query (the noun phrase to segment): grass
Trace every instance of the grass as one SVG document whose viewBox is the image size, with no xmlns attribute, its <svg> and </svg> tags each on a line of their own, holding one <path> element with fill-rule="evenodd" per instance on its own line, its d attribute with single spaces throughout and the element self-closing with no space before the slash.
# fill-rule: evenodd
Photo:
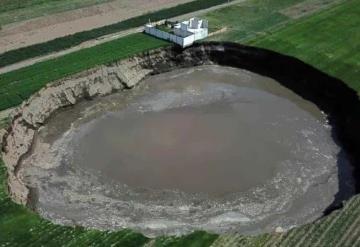
<svg viewBox="0 0 360 247">
<path fill-rule="evenodd" d="M 207 8 L 234 0 L 197 0 L 195 1 L 189 2 L 165 9 L 135 17 L 113 24 L 98 28 L 55 39 L 44 43 L 32 45 L 30 46 L 6 52 L 0 55 L 0 67 L 5 66 L 28 59 L 35 57 L 40 56 L 70 48 L 80 44 L 86 41 L 92 40 L 102 36 L 114 33 L 141 26 L 148 22 L 149 20 L 156 21 L 182 15 L 188 13 Z"/>
<path fill-rule="evenodd" d="M 117 246 L 140 246 L 147 244 L 154 246 L 215 246 L 274 246 L 336 246 L 360 246 L 360 196 L 353 197 L 342 210 L 337 211 L 315 223 L 296 228 L 285 234 L 267 234 L 256 236 L 243 236 L 235 234 L 219 236 L 202 232 L 197 232 L 180 238 L 172 237 L 161 237 L 151 240 L 141 235 L 128 230 L 117 232 L 104 232 L 59 226 L 44 220 L 24 207 L 15 204 L 7 197 L 5 183 L 1 183 L 0 188 L 0 246 L 109 246 L 113 244 Z M 319 68 L 342 79 L 352 87 L 360 92 L 359 79 L 360 58 L 359 53 L 360 27 L 359 23 L 360 9 L 360 0 L 349 0 L 328 10 L 322 11 L 307 18 L 291 21 L 283 28 L 281 24 L 277 29 L 252 15 L 253 21 L 261 24 L 265 31 L 263 35 L 249 36 L 234 33 L 229 36 L 236 40 L 245 38 L 249 44 L 263 47 L 298 57 L 314 66 Z M 102 47 L 98 47 L 94 50 L 86 50 L 83 55 L 77 53 L 51 61 L 39 64 L 11 73 L 5 74 L 6 80 L 0 77 L 0 88 L 7 84 L 9 90 L 15 93 L 40 80 L 43 84 L 51 79 L 106 61 L 114 60 L 145 49 L 143 45 L 136 48 L 132 46 L 126 48 L 126 52 L 118 50 L 119 54 L 115 56 L 111 54 L 105 55 L 103 59 L 93 58 L 101 55 Z M 161 46 L 167 43 L 142 35 L 132 36 L 126 41 L 132 43 L 135 39 L 142 40 L 145 44 L 150 43 L 155 47 Z M 224 19 L 228 24 L 230 19 L 235 18 L 236 11 L 232 10 L 232 15 L 224 11 Z M 280 0 L 277 5 L 275 13 L 287 5 L 285 0 Z M 0 181 L 5 181 L 5 167 L 0 164 Z M 115 41 L 119 50 L 123 41 Z M 221 19 L 221 12 L 217 12 L 215 17 Z M 251 23 L 249 19 L 249 29 L 251 32 Z M 4 96 L 0 94 L 0 103 Z M 95 59 L 91 62 L 82 60 Z M 68 67 L 64 71 L 61 66 Z M 68 60 L 72 65 L 67 65 Z M 271 32 L 267 31 L 270 27 Z"/>
<path fill-rule="evenodd" d="M 111 1 L 113 0 L 48 0 L 0 0 L 0 26 L 15 22 L 27 20 L 33 18 L 42 16 L 66 11 L 71 10 L 102 3 Z"/>
<path fill-rule="evenodd" d="M 227 32 L 221 34 L 210 39 L 214 40 L 224 40 L 237 42 L 256 33 L 261 32 L 275 25 L 289 20 L 289 18 L 279 12 L 279 11 L 297 3 L 304 1 L 302 0 L 256 0 L 252 1 L 248 1 L 213 11 L 205 15 L 204 18 L 208 19 L 210 24 L 210 32 L 216 31 L 223 28 L 227 27 Z"/>
<path fill-rule="evenodd" d="M 293 20 L 290 15 L 285 15 L 286 10 L 292 9 L 294 6 L 305 5 L 310 5 L 308 1 L 313 1 L 314 5 L 312 11 L 316 12 L 323 8 L 324 8 L 345 0 L 265 0 L 253 0 L 243 2 L 207 13 L 203 17 L 209 20 L 211 32 L 226 28 L 227 31 L 210 38 L 211 40 L 226 41 L 241 42 L 243 43 L 260 35 L 267 35 L 272 32 L 275 28 L 283 27 L 293 21 L 295 22 L 298 20 Z"/>
<path fill-rule="evenodd" d="M 279 52 L 297 57 L 319 69 L 343 80 L 350 86 L 360 92 L 360 83 L 358 79 L 360 76 L 360 51 L 360 33 L 359 29 L 360 23 L 360 0 L 339 1 L 339 4 L 327 10 L 321 11 L 319 13 L 306 18 L 299 19 L 294 20 L 282 14 L 283 10 L 287 9 L 295 4 L 303 3 L 303 0 L 257 0 L 231 6 L 208 13 L 204 17 L 208 19 L 214 31 L 222 28 L 227 27 L 227 31 L 211 38 L 213 40 L 224 40 L 245 43 L 251 45 L 275 50 Z"/>
<path fill-rule="evenodd" d="M 2 110 L 18 105 L 49 82 L 60 79 L 67 76 L 97 66 L 95 65 L 105 64 L 117 60 L 123 59 L 134 54 L 143 52 L 147 50 L 158 48 L 170 44 L 166 42 L 141 33 L 131 35 L 90 48 L 85 49 L 54 59 L 42 62 L 11 72 L 0 75 L 0 110 Z"/>
<path fill-rule="evenodd" d="M 276 51 L 294 56 L 330 74 L 343 80 L 350 86 L 360 92 L 360 27 L 360 0 L 349 0 L 329 10 L 297 22 L 272 34 L 259 37 L 248 42 L 252 45 L 271 49 Z"/>
<path fill-rule="evenodd" d="M 285 28 L 280 21 L 278 27 L 271 22 L 266 23 L 267 16 L 255 18 L 253 23 L 261 23 L 263 30 L 255 35 L 250 33 L 252 28 L 245 32 L 230 29 L 229 33 L 221 34 L 218 39 L 229 39 L 233 41 L 242 40 L 248 44 L 273 50 L 299 58 L 323 71 L 341 79 L 351 87 L 360 93 L 360 17 L 360 0 L 349 0 L 327 10 L 322 11 L 309 17 L 296 20 L 285 20 Z M 261 246 L 265 245 L 274 246 L 334 246 L 338 244 L 342 246 L 360 246 L 360 196 L 354 196 L 341 211 L 334 213 L 318 222 L 294 229 L 284 235 L 260 236 L 254 237 L 220 236 L 213 246 L 235 246 L 239 245 L 246 246 Z M 228 21 L 234 18 L 236 12 L 231 15 L 226 12 L 215 14 L 216 18 L 225 20 L 225 25 L 236 21 Z M 274 12 L 272 20 L 275 20 L 281 8 Z M 239 15 L 239 18 L 244 18 L 244 15 Z"/>
</svg>

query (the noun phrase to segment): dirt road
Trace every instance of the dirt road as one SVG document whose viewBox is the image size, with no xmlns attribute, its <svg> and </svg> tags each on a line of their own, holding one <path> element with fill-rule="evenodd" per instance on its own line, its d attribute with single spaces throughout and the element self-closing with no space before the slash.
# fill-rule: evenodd
<svg viewBox="0 0 360 247">
<path fill-rule="evenodd" d="M 113 40 L 135 33 L 143 31 L 143 27 L 135 28 L 104 36 L 97 39 L 85 42 L 77 46 L 73 47 L 69 49 L 47 55 L 30 59 L 17 63 L 1 68 L 0 69 L 0 74 L 8 72 L 28 66 L 33 64 L 51 59 L 65 55 L 85 48 L 89 48 Z M 171 19 L 176 20 L 180 20 L 188 18 L 194 16 L 199 16 L 216 9 L 222 8 L 226 6 L 236 4 L 247 0 L 237 0 L 229 3 L 224 4 L 215 6 L 207 9 L 201 10 L 184 15 L 173 18 Z"/>
</svg>

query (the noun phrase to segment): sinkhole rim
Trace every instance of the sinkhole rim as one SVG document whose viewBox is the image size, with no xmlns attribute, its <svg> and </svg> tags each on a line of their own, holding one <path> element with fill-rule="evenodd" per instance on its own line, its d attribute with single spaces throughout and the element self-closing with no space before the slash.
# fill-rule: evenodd
<svg viewBox="0 0 360 247">
<path fill-rule="evenodd" d="M 185 49 L 176 47 L 164 48 L 144 53 L 136 57 L 142 58 L 140 67 L 151 70 L 151 74 L 157 74 L 177 68 L 201 65 L 206 62 L 248 70 L 254 73 L 270 77 L 291 90 L 305 99 L 311 101 L 320 109 L 328 115 L 329 123 L 334 129 L 333 135 L 338 142 L 340 147 L 344 149 L 349 156 L 350 163 L 354 169 L 354 178 L 357 195 L 360 191 L 360 154 L 357 149 L 360 145 L 360 133 L 356 128 L 360 123 L 360 102 L 356 91 L 350 88 L 341 80 L 328 75 L 303 62 L 298 59 L 265 49 L 241 45 L 236 43 L 222 42 L 204 42 Z M 8 145 L 15 128 L 14 123 L 19 119 L 24 125 L 31 125 L 22 118 L 21 110 L 13 119 L 12 124 L 4 138 L 4 142 L 3 153 L 9 152 Z M 12 186 L 9 185 L 12 198 L 21 203 L 27 204 L 31 194 L 26 195 L 25 201 L 17 200 Z M 343 206 L 342 202 L 341 204 L 331 206 L 325 215 Z M 9 179 L 21 180 L 16 177 L 16 172 L 12 173 L 8 169 Z M 44 122 L 30 127 L 29 129 L 35 129 L 46 123 L 46 118 Z M 89 94 L 81 95 L 81 100 L 89 98 Z M 161 59 L 154 62 L 153 58 L 160 54 Z M 192 61 L 188 60 L 188 57 L 192 58 Z M 131 85 L 126 87 L 131 88 Z"/>
<path fill-rule="evenodd" d="M 108 155 L 101 156 L 102 158 L 96 157 L 103 154 L 102 147 L 98 154 L 95 155 L 94 157 L 90 155 L 97 152 L 98 141 L 102 140 L 102 134 L 98 134 L 98 130 L 100 133 L 107 133 L 106 136 L 112 135 L 109 133 L 109 130 L 103 129 L 105 123 L 106 128 L 111 128 L 115 135 L 118 129 L 120 133 L 123 131 L 127 132 L 128 127 L 131 132 L 132 125 L 138 125 L 140 120 L 137 118 L 150 118 L 155 121 L 151 114 L 158 114 L 165 111 L 165 114 L 169 111 L 172 113 L 174 110 L 176 112 L 180 111 L 183 114 L 183 107 L 198 108 L 198 107 L 208 107 L 209 104 L 221 104 L 222 100 L 225 100 L 227 107 L 229 107 L 228 105 L 236 104 L 237 100 L 240 100 L 241 103 L 243 99 L 234 99 L 238 97 L 240 92 L 237 90 L 251 90 L 247 92 L 254 96 L 249 96 L 247 93 L 242 93 L 246 98 L 248 97 L 251 101 L 252 97 L 261 97 L 257 99 L 253 99 L 254 103 L 259 101 L 258 104 L 265 108 L 266 106 L 261 100 L 262 97 L 269 100 L 270 98 L 273 100 L 278 99 L 274 103 L 276 105 L 279 104 L 279 100 L 281 100 L 281 104 L 286 105 L 288 104 L 294 106 L 299 109 L 299 116 L 302 116 L 302 112 L 305 112 L 313 118 L 310 118 L 320 122 L 325 131 L 327 125 L 326 125 L 325 117 L 319 109 L 317 113 L 313 112 L 315 107 L 309 102 L 304 100 L 305 101 L 300 103 L 301 98 L 294 93 L 286 91 L 288 90 L 271 78 L 266 78 L 245 70 L 217 65 L 198 66 L 200 67 L 186 68 L 186 69 L 175 70 L 167 73 L 152 76 L 146 79 L 141 86 L 135 89 L 135 96 L 133 96 L 127 100 L 127 95 L 122 103 L 122 94 L 114 95 L 114 98 L 108 98 L 103 101 L 101 100 L 92 103 L 90 102 L 90 105 L 86 104 L 86 107 L 92 108 L 99 104 L 102 105 L 105 104 L 113 105 L 110 102 L 118 102 L 119 99 L 121 102 L 119 105 L 126 105 L 118 109 L 106 110 L 108 107 L 105 107 L 102 109 L 101 105 L 98 113 L 97 110 L 94 110 L 94 113 L 90 113 L 89 116 L 86 114 L 84 122 L 82 117 L 79 123 L 78 123 L 77 117 L 71 117 L 71 120 L 68 120 L 73 123 L 76 122 L 75 127 L 77 131 L 73 133 L 72 141 L 67 145 L 70 151 L 73 154 L 68 157 L 78 157 L 76 159 L 79 163 L 76 165 L 88 171 L 96 173 L 99 172 L 101 178 L 103 176 L 105 181 L 107 177 L 119 183 L 122 183 L 122 181 L 129 181 L 126 175 L 116 175 L 112 173 L 123 173 L 125 171 L 117 167 L 115 165 L 111 167 L 111 172 L 107 172 L 108 168 L 104 169 L 103 165 L 96 165 L 101 163 L 103 160 L 107 165 L 108 161 L 106 157 L 109 155 L 112 155 L 106 152 Z M 140 177 L 139 180 L 144 176 L 142 175 L 144 171 L 141 170 L 130 172 L 130 174 L 127 174 L 126 170 L 125 172 L 127 175 L 134 176 L 135 179 L 129 179 L 134 182 L 125 183 L 127 186 L 136 188 L 149 188 L 150 190 L 179 190 L 182 191 L 183 183 L 178 181 L 180 187 L 173 183 L 171 188 L 162 187 L 161 182 L 159 186 L 155 180 L 152 183 L 155 183 L 155 187 L 151 187 L 150 183 L 146 185 L 143 184 L 144 181 L 136 182 L 136 178 Z M 181 99 L 179 99 L 182 103 L 178 102 L 176 107 L 165 100 L 163 107 L 166 107 L 161 110 L 156 107 L 159 107 L 159 104 L 155 103 L 155 110 L 151 109 L 151 102 L 154 102 L 156 99 L 161 98 L 161 95 L 180 90 L 179 92 L 183 97 L 180 97 Z M 214 101 L 210 100 L 211 96 L 207 97 L 205 96 L 207 91 L 209 93 L 209 90 L 233 90 L 227 94 L 226 91 L 224 93 L 229 96 L 225 96 L 222 94 L 222 97 L 226 97 L 220 100 L 215 98 L 218 96 L 213 95 Z M 56 119 L 50 120 L 49 124 L 58 126 L 59 121 L 66 116 L 66 111 L 63 112 L 65 115 L 56 116 Z M 220 194 L 226 194 L 238 193 L 238 192 L 248 190 L 250 189 L 246 186 L 247 189 L 240 187 L 237 189 L 235 187 L 226 193 L 220 192 Z M 142 159 L 136 159 L 138 161 L 134 163 L 131 161 L 128 165 L 137 166 L 136 164 L 138 162 L 139 167 L 144 167 L 146 169 L 143 163 L 144 157 Z M 202 193 L 213 195 L 211 192 L 207 191 L 206 186 L 204 191 L 185 191 L 182 192 L 192 193 L 192 194 Z M 222 165 L 218 164 L 219 167 L 224 167 L 226 173 L 227 166 L 229 169 L 238 165 L 230 165 L 231 161 L 228 162 L 229 164 L 224 164 L 225 162 L 221 162 Z M 243 177 L 248 172 L 242 170 L 237 177 L 236 180 L 246 180 L 246 177 Z M 246 128 L 232 133 L 236 135 L 237 132 L 239 140 L 247 130 Z M 161 136 L 161 132 L 156 127 L 151 128 L 150 133 L 154 132 L 156 136 Z M 148 170 L 145 176 L 146 177 L 152 174 L 151 176 L 161 180 L 161 176 L 156 173 L 153 174 Z M 152 165 L 157 166 L 153 159 L 153 155 L 150 153 L 146 155 L 149 159 L 145 163 L 154 162 Z M 181 151 L 179 152 L 180 157 L 176 156 L 177 158 L 171 157 L 176 162 L 176 160 L 185 157 L 187 152 Z M 202 112 L 193 112 L 190 110 L 190 113 L 192 115 L 200 117 L 200 119 L 203 113 Z M 187 103 L 183 103 L 183 97 L 192 97 L 191 101 Z M 234 110 L 233 114 L 236 114 L 229 117 L 235 118 L 233 120 L 242 115 Z M 260 163 L 258 163 L 259 168 L 265 169 L 267 166 L 265 160 L 261 166 Z M 186 170 L 191 172 L 191 166 L 188 164 L 183 165 Z M 83 107 L 75 109 L 71 109 L 72 112 L 84 111 Z M 228 75 L 230 79 L 226 80 L 227 82 L 222 82 L 221 79 L 224 76 Z M 126 122 L 131 121 L 130 125 L 123 126 L 121 122 L 124 120 Z M 87 153 L 88 148 L 91 148 L 93 146 L 91 143 L 95 143 L 95 149 Z M 111 128 L 112 125 L 107 125 L 108 121 L 114 124 L 114 121 L 116 121 L 116 127 Z M 250 166 L 251 162 L 246 162 L 246 164 L 237 164 L 244 167 Z M 221 180 L 220 181 L 225 181 L 220 174 L 217 174 L 220 176 L 212 178 Z M 210 145 L 217 142 L 215 139 L 208 139 Z M 71 150 L 79 149 L 83 150 L 79 153 L 75 154 Z M 271 121 L 271 113 L 267 119 L 260 121 L 265 123 L 267 120 Z M 238 146 L 239 148 L 244 147 L 249 143 L 251 145 L 249 142 L 244 143 Z M 168 127 L 162 125 L 163 123 L 156 123 L 161 126 L 160 129 L 163 128 L 167 129 Z M 290 111 L 288 112 L 290 118 L 290 114 L 292 117 L 298 116 Z M 258 136 L 257 138 L 251 138 L 249 140 L 261 140 L 261 136 Z M 141 147 L 137 147 L 139 150 L 133 153 L 141 154 Z M 94 134 L 98 137 L 94 139 L 87 139 Z M 265 94 L 261 96 L 255 96 L 251 93 L 258 92 L 256 94 Z M 141 132 L 146 138 L 149 131 Z M 111 160 L 121 164 L 122 160 L 120 157 L 119 160 Z M 198 82 L 198 75 L 202 75 L 201 82 Z M 277 119 L 280 125 L 285 119 Z M 159 147 L 162 150 L 163 155 L 169 149 L 163 149 Z M 213 182 L 214 184 L 222 185 L 223 182 Z M 305 129 L 307 127 L 315 127 L 313 125 L 304 125 Z M 300 105 L 305 106 L 305 109 L 296 105 L 298 102 Z M 254 180 L 258 180 L 253 172 L 249 171 L 254 176 Z M 85 154 L 91 156 L 92 158 L 84 158 Z M 262 110 L 262 113 L 260 115 L 266 115 L 266 111 Z M 175 121 L 168 126 L 176 126 Z M 226 149 L 231 148 L 228 145 L 227 148 L 221 152 L 226 153 Z M 207 126 L 206 122 L 202 123 L 202 126 L 206 127 Z M 246 157 L 247 154 L 243 153 L 243 155 L 237 157 L 241 158 L 242 156 Z M 174 133 L 178 132 L 176 130 L 178 127 L 181 128 L 181 126 L 179 126 L 174 129 Z M 140 107 L 141 110 L 135 110 L 136 106 Z M 257 150 L 257 148 L 252 146 L 251 150 Z M 260 186 L 260 183 L 253 185 L 254 187 Z M 311 105 L 311 108 L 307 110 L 306 106 Z M 212 132 L 223 132 L 213 129 Z M 171 173 L 171 170 L 168 175 L 173 176 L 176 175 Z M 266 153 L 267 148 L 259 150 L 264 150 L 267 156 L 268 153 Z M 154 143 L 154 147 L 157 147 L 158 142 Z M 274 176 L 274 174 L 266 179 L 271 179 Z M 207 75 L 209 73 L 215 73 L 212 76 Z M 220 77 L 216 77 L 218 73 L 221 73 Z M 186 181 L 186 174 L 182 181 Z M 93 159 L 97 160 L 97 162 L 92 163 Z M 197 79 L 190 78 L 195 75 Z M 199 91 L 191 91 L 197 88 Z M 207 98 L 209 99 L 208 103 L 205 103 Z M 273 106 L 269 110 L 273 108 L 277 109 L 277 107 Z M 143 115 L 146 112 L 151 115 Z M 141 146 L 141 140 L 137 140 Z M 193 145 L 191 143 L 186 144 L 185 149 L 187 145 Z M 305 162 L 306 164 L 311 164 L 310 160 L 309 162 Z M 112 147 L 109 147 L 104 150 L 111 149 Z M 118 149 L 118 152 L 122 152 L 121 149 Z M 139 184 L 134 186 L 131 183 Z M 217 79 L 214 80 L 211 78 L 216 77 Z M 278 167 L 274 164 L 270 166 Z M 331 137 L 331 143 L 334 143 Z M 132 145 L 133 141 L 128 144 Z M 250 108 L 251 105 L 248 106 L 246 108 Z M 88 140 L 90 144 L 87 146 Z M 230 180 L 232 176 L 228 176 Z M 145 101 L 150 99 L 150 102 Z M 181 146 L 176 147 L 181 149 Z M 166 96 L 165 99 L 170 98 Z M 127 135 L 122 136 L 126 138 Z M 328 139 L 326 142 L 330 143 Z M 119 176 L 122 178 L 115 178 Z M 84 144 L 87 148 L 83 147 Z M 245 170 L 250 169 L 250 168 L 246 168 Z M 236 80 L 240 80 L 237 83 Z M 267 88 L 271 86 L 271 89 Z M 276 93 L 274 95 L 271 92 Z M 277 110 L 282 113 L 281 110 Z M 130 117 L 130 120 L 126 116 Z M 257 141 L 258 144 L 255 145 L 261 144 Z M 308 150 L 310 154 L 311 150 Z M 221 155 L 219 152 L 217 155 Z M 272 156 L 268 156 L 271 159 Z M 202 162 L 202 159 L 198 160 Z M 175 166 L 174 168 L 180 168 Z M 211 167 L 209 167 L 211 173 Z M 184 182 L 186 185 L 188 182 Z M 169 104 L 168 107 L 165 105 Z M 177 137 L 181 138 L 180 135 Z M 238 161 L 234 160 L 235 163 Z M 272 95 L 265 97 L 267 95 Z M 172 102 L 177 102 L 177 100 Z M 109 103 L 104 103 L 104 102 L 109 102 Z M 216 111 L 216 113 L 221 113 Z M 222 122 L 220 118 L 219 121 Z M 240 125 L 242 121 L 239 122 Z M 304 150 L 306 150 L 304 145 Z M 214 194 L 219 194 L 215 192 Z M 173 95 L 176 98 L 176 95 Z M 308 110 L 311 110 L 309 113 Z M 248 116 L 251 118 L 251 115 Z M 58 130 L 55 132 L 58 133 Z M 62 130 L 59 133 L 62 133 Z M 188 137 L 191 139 L 191 136 Z M 118 137 L 119 140 L 121 137 Z M 89 165 L 90 162 L 92 165 Z M 206 174 L 203 175 L 206 177 Z"/>
</svg>

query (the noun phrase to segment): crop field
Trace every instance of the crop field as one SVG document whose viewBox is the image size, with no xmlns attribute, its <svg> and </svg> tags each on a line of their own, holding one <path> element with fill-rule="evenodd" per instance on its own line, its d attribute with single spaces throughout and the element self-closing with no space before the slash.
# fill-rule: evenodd
<svg viewBox="0 0 360 247">
<path fill-rule="evenodd" d="M 347 2 L 329 10 L 298 22 L 290 26 L 272 34 L 256 38 L 248 43 L 252 45 L 271 49 L 276 51 L 294 56 L 330 74 L 343 80 L 350 86 L 360 92 L 360 18 L 360 0 L 349 0 Z"/>
<path fill-rule="evenodd" d="M 63 50 L 78 45 L 82 43 L 102 36 L 137 27 L 142 26 L 150 20 L 154 22 L 165 19 L 166 19 L 207 8 L 234 0 L 198 0 L 182 4 L 176 6 L 135 17 L 113 24 L 98 28 L 55 39 L 47 42 L 13 50 L 0 54 L 0 67 L 12 64 L 31 58 Z"/>
<path fill-rule="evenodd" d="M 18 105 L 49 82 L 62 78 L 67 76 L 93 67 L 102 64 L 125 58 L 131 55 L 152 49 L 158 48 L 170 44 L 166 42 L 141 33 L 135 34 L 116 40 L 105 43 L 101 45 L 86 49 L 81 50 L 52 60 L 41 62 L 25 68 L 0 75 L 0 110 L 2 110 Z"/>
<path fill-rule="evenodd" d="M 360 84 L 359 80 L 360 76 L 360 0 L 350 0 L 342 3 L 334 7 L 309 17 L 301 19 L 290 23 L 285 27 L 266 33 L 247 40 L 246 43 L 252 45 L 274 50 L 286 54 L 294 56 L 326 72 L 343 80 L 351 87 L 360 92 Z M 335 212 L 316 223 L 311 224 L 291 230 L 287 234 L 271 235 L 265 235 L 254 238 L 240 236 L 220 236 L 212 246 L 315 246 L 360 246 L 360 196 L 354 196 L 341 211 Z M 239 38 L 247 38 L 245 34 Z M 230 34 L 236 39 L 236 34 Z M 219 39 L 225 39 L 225 35 Z"/>
<path fill-rule="evenodd" d="M 211 40 L 224 41 L 230 41 L 243 43 L 258 36 L 271 34 L 274 30 L 282 27 L 288 24 L 292 21 L 298 21 L 293 19 L 297 17 L 296 12 L 301 6 L 305 6 L 310 9 L 309 2 L 313 4 L 311 11 L 301 11 L 302 15 L 311 14 L 325 8 L 344 1 L 345 0 L 269 0 L 265 1 L 261 0 L 252 0 L 243 2 L 207 13 L 203 17 L 209 20 L 210 26 L 210 31 L 215 31 L 226 28 L 227 31 L 210 38 Z"/>
<path fill-rule="evenodd" d="M 110 0 L 64 0 L 60 1 L 56 0 L 0 0 L 0 26 L 14 22 L 16 22 L 42 16 L 45 14 L 51 14 L 70 10 L 102 3 L 112 1 Z"/>
<path fill-rule="evenodd" d="M 255 0 L 253 1 L 247 1 L 234 5 L 207 13 L 203 17 L 209 20 L 210 26 L 210 32 L 216 31 L 223 28 L 227 28 L 227 31 L 218 36 L 211 37 L 212 40 L 221 40 L 237 42 L 263 31 L 275 25 L 288 21 L 290 18 L 280 13 L 281 10 L 305 0 L 280 0 L 282 1 L 274 0 L 265 1 L 259 0 Z"/>
<path fill-rule="evenodd" d="M 61 242 L 63 246 L 139 246 L 214 246 L 326 246 L 360 246 L 360 196 L 356 196 L 349 200 L 341 210 L 336 211 L 316 222 L 291 230 L 284 234 L 265 234 L 258 236 L 224 235 L 220 236 L 203 232 L 197 232 L 180 238 L 170 237 L 161 237 L 154 239 L 150 239 L 129 230 L 124 230 L 117 232 L 104 232 L 55 225 L 41 218 L 29 210 L 12 202 L 7 195 L 5 186 L 6 174 L 4 166 L 0 163 L 0 200 L 0 246 L 58 246 Z M 302 1 L 282 0 L 276 2 L 280 5 L 273 5 L 274 11 L 266 11 L 276 0 L 260 1 L 253 1 L 259 4 L 254 13 L 243 11 L 245 5 L 230 6 L 220 11 L 215 11 L 207 15 L 211 23 L 217 21 L 220 29 L 221 20 L 230 27 L 228 31 L 214 37 L 219 40 L 242 41 L 248 44 L 274 50 L 297 57 L 318 68 L 345 81 L 348 85 L 360 92 L 360 17 L 360 0 L 350 0 L 344 1 L 335 6 L 318 12 L 308 17 L 292 18 L 281 13 L 294 2 L 298 3 Z M 0 110 L 19 104 L 23 100 L 49 82 L 94 66 L 123 58 L 145 50 L 168 45 L 167 43 L 141 34 L 137 34 L 55 59 L 37 64 L 20 70 L 0 75 Z M 268 14 L 260 18 L 262 12 L 256 15 L 257 11 L 264 11 Z M 260 2 L 270 4 L 261 6 Z M 235 28 L 238 21 L 240 28 Z M 257 30 L 255 34 L 252 30 Z"/>
<path fill-rule="evenodd" d="M 282 13 L 291 8 L 295 3 L 306 2 L 290 0 L 284 1 L 270 0 L 268 1 L 256 1 L 252 4 L 244 3 L 224 8 L 210 13 L 205 16 L 216 30 L 226 27 L 227 31 L 211 38 L 213 40 L 224 40 L 238 42 L 270 49 L 299 58 L 315 67 L 341 79 L 356 90 L 360 92 L 360 83 L 357 79 L 360 78 L 360 53 L 355 51 L 360 51 L 360 33 L 359 29 L 360 23 L 360 1 L 356 0 L 346 1 L 332 1 L 337 5 L 307 18 L 296 19 L 286 16 Z"/>
</svg>

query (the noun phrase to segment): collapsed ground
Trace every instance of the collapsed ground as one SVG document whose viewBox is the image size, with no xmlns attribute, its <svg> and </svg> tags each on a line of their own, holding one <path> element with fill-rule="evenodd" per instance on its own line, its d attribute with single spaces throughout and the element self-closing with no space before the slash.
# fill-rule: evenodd
<svg viewBox="0 0 360 247">
<path fill-rule="evenodd" d="M 297 20 L 287 26 L 274 28 L 269 35 L 263 34 L 248 42 L 270 48 L 274 47 L 279 51 L 292 55 L 296 55 L 316 67 L 320 67 L 327 72 L 342 79 L 354 88 L 359 89 L 359 84 L 357 80 L 359 76 L 359 53 L 353 52 L 359 50 L 356 35 L 358 31 L 359 1 L 348 1 L 338 6 L 305 19 Z M 321 244 L 329 244 L 345 246 L 351 246 L 359 243 L 359 200 L 356 196 L 346 206 L 343 210 L 334 213 L 316 224 L 312 224 L 291 231 L 287 234 L 273 235 L 265 235 L 253 238 L 236 235 L 219 237 L 203 233 L 198 233 L 180 238 L 160 238 L 150 243 L 158 245 L 166 245 L 177 244 L 181 245 L 198 244 L 202 246 L 207 246 L 217 238 L 213 245 L 215 246 L 225 244 L 260 245 L 264 244 L 273 245 L 279 244 L 293 246 L 297 244 L 317 245 Z M 1 231 L 4 235 L 3 241 L 14 244 L 37 244 L 65 242 L 69 245 L 90 244 L 108 244 L 112 243 L 140 245 L 150 240 L 128 231 L 116 233 L 111 233 L 92 231 L 85 231 L 79 228 L 74 229 L 57 226 L 45 221 L 30 213 L 25 209 L 15 205 L 6 197 L 6 193 L 2 189 L 1 200 Z M 8 75 L 10 81 L 18 81 L 17 85 L 24 83 L 23 93 L 29 90 L 21 74 L 22 70 Z M 56 61 L 48 62 L 46 77 L 50 75 L 52 68 L 58 68 Z M 37 69 L 41 69 L 44 64 L 25 70 L 31 78 Z M 81 61 L 88 60 L 98 56 L 86 56 Z M 70 60 L 75 61 L 81 56 L 73 55 Z M 60 71 L 59 76 L 68 74 L 68 72 Z M 317 29 L 323 30 L 325 23 L 326 31 L 313 31 Z M 1 83 L 8 83 L 1 77 Z M 46 80 L 44 80 L 37 88 L 42 86 Z M 268 25 L 262 29 L 267 31 Z M 319 55 L 326 54 L 326 56 L 319 57 Z M 342 63 L 344 58 L 347 63 Z M 234 18 L 240 18 L 241 14 Z M 90 63 L 86 66 L 94 66 Z M 22 228 L 16 227 L 22 224 Z"/>
<path fill-rule="evenodd" d="M 351 169 L 345 156 L 338 156 L 342 149 L 332 139 L 332 128 L 327 124 L 324 114 L 312 103 L 303 99 L 274 80 L 243 70 L 212 65 L 185 69 L 172 71 L 148 78 L 134 88 L 90 101 L 81 102 L 81 96 L 74 90 L 76 105 L 50 115 L 45 124 L 36 132 L 31 151 L 18 163 L 15 176 L 29 188 L 31 205 L 43 217 L 57 223 L 77 225 L 99 229 L 116 229 L 127 227 L 151 236 L 187 233 L 200 229 L 220 233 L 237 232 L 251 234 L 272 232 L 277 228 L 287 229 L 311 222 L 320 217 L 330 206 L 350 198 L 353 193 Z M 43 112 L 30 109 L 43 109 L 47 112 L 56 108 L 44 108 L 35 96 L 23 110 L 23 115 L 29 123 L 39 122 L 45 116 Z M 165 56 L 155 55 L 145 63 L 153 63 L 154 72 Z M 88 82 L 90 87 L 101 92 L 106 88 L 109 76 L 95 78 L 104 82 L 97 89 Z M 189 65 L 178 64 L 173 66 L 189 66 L 196 61 L 196 55 L 184 56 Z M 18 199 L 21 195 L 15 186 L 15 181 L 10 181 L 11 193 Z M 39 97 L 47 99 L 46 104 L 53 105 L 54 97 L 50 97 L 42 90 Z M 9 155 L 12 151 L 5 146 L 4 162 L 10 165 Z M 49 88 L 54 96 L 59 94 L 61 101 L 67 102 L 55 88 Z M 113 70 L 108 67 L 102 70 L 104 76 Z M 27 146 L 26 137 L 22 134 L 19 139 Z M 19 125 L 14 124 L 14 134 L 21 129 Z M 200 56 L 201 62 L 207 64 L 206 56 Z M 127 66 L 127 75 L 131 74 L 133 67 Z M 114 71 L 125 71 L 119 66 Z M 71 78 L 61 83 L 70 83 Z M 141 62 L 142 56 L 135 59 Z M 140 68 L 136 73 L 143 74 Z"/>
</svg>

